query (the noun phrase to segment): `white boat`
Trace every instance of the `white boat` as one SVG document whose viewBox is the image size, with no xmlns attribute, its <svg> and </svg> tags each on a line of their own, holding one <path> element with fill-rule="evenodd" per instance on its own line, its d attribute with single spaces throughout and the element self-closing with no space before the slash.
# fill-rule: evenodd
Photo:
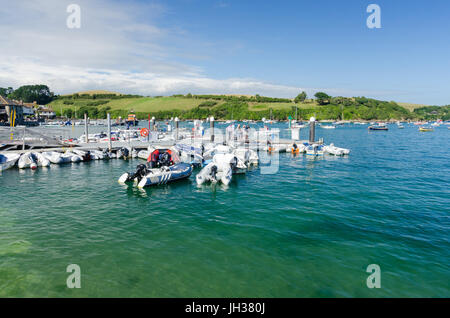
<svg viewBox="0 0 450 318">
<path fill-rule="evenodd" d="M 221 182 L 225 185 L 227 185 L 231 182 L 233 173 L 245 173 L 247 166 L 243 163 L 244 162 L 232 153 L 225 153 L 221 152 L 214 155 L 212 162 L 203 168 L 196 177 L 196 181 L 198 185 L 200 185 L 206 182 Z M 226 148 L 220 148 L 224 150 Z"/>
<path fill-rule="evenodd" d="M 102 160 L 106 158 L 107 159 L 109 159 L 109 156 L 106 156 L 104 152 L 102 151 L 96 150 L 92 150 L 90 151 L 91 159 L 96 160 Z"/>
<path fill-rule="evenodd" d="M 125 173 L 119 178 L 118 183 L 134 182 L 140 189 L 148 186 L 164 184 L 187 178 L 191 175 L 193 169 L 190 164 L 182 163 L 176 153 L 169 149 L 157 149 L 151 153 L 147 163 L 150 165 L 140 164 L 137 167 L 136 172 L 132 173 Z"/>
<path fill-rule="evenodd" d="M 293 143 L 292 145 L 288 147 L 287 152 L 289 152 L 293 154 L 305 153 L 306 152 L 307 144 L 299 144 Z"/>
<path fill-rule="evenodd" d="M 66 162 L 73 162 L 75 163 L 83 161 L 83 157 L 75 153 L 70 151 L 66 151 L 63 155 L 62 153 L 62 157 L 65 163 Z"/>
<path fill-rule="evenodd" d="M 350 153 L 350 150 L 348 149 L 336 147 L 332 142 L 331 144 L 327 146 L 328 145 L 323 146 L 324 152 L 326 152 L 326 153 L 338 156 L 347 155 Z"/>
<path fill-rule="evenodd" d="M 245 147 L 240 147 L 233 150 L 232 153 L 233 154 L 248 167 L 249 166 L 257 166 L 259 162 L 259 158 L 257 152 L 251 149 L 249 149 Z"/>
<path fill-rule="evenodd" d="M 36 156 L 37 158 L 38 167 L 39 166 L 46 167 L 50 166 L 50 161 L 44 156 L 39 152 L 33 152 L 32 154 Z"/>
<path fill-rule="evenodd" d="M 322 156 L 324 153 L 324 149 L 322 145 L 316 144 L 311 144 L 307 146 L 306 151 L 306 155 L 313 156 Z"/>
<path fill-rule="evenodd" d="M 321 125 L 320 127 L 324 129 L 334 129 L 337 127 L 333 125 Z"/>
<path fill-rule="evenodd" d="M 62 153 L 56 152 L 57 151 L 53 151 L 51 152 L 42 152 L 42 156 L 43 156 L 52 163 L 55 164 L 60 164 L 64 162 L 64 160 L 62 157 Z"/>
<path fill-rule="evenodd" d="M 81 160 L 84 161 L 88 161 L 92 159 L 91 155 L 89 151 L 85 151 L 77 149 L 73 149 L 73 153 L 74 153 L 83 159 Z"/>
<path fill-rule="evenodd" d="M 118 150 L 117 149 L 116 156 L 119 159 L 138 158 L 138 153 L 134 148 L 124 147 Z"/>
<path fill-rule="evenodd" d="M 27 152 L 23 154 L 22 154 L 19 159 L 18 162 L 18 167 L 21 169 L 30 168 L 34 170 L 35 169 L 37 169 L 38 165 L 37 161 L 38 161 L 36 156 L 32 153 L 31 152 Z"/>
<path fill-rule="evenodd" d="M 138 152 L 137 155 L 138 158 L 147 160 L 149 156 L 151 153 L 151 151 L 149 150 L 142 150 Z"/>
<path fill-rule="evenodd" d="M 12 154 L 0 154 L 0 171 L 3 171 L 8 169 L 14 166 L 19 159 L 20 158 L 20 154 L 10 153 Z"/>
</svg>

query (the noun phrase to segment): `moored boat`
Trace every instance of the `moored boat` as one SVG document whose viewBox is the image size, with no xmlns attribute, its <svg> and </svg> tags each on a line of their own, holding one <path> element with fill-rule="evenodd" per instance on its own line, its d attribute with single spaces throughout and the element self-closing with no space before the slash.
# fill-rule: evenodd
<svg viewBox="0 0 450 318">
<path fill-rule="evenodd" d="M 311 144 L 307 146 L 306 151 L 306 155 L 313 156 L 322 156 L 324 153 L 324 148 L 322 145 L 316 144 Z"/>
<path fill-rule="evenodd" d="M 20 158 L 20 154 L 10 153 L 12 154 L 0 154 L 0 171 L 6 170 L 14 166 L 19 159 Z"/>
<path fill-rule="evenodd" d="M 142 164 L 138 165 L 135 173 L 125 173 L 119 178 L 118 182 L 121 183 L 132 182 L 137 183 L 138 187 L 141 188 L 149 186 L 165 184 L 187 178 L 191 175 L 193 169 L 191 165 L 186 163 L 182 163 L 177 155 L 169 149 L 166 150 L 162 149 L 157 149 L 152 152 L 148 159 L 148 164 Z"/>
<path fill-rule="evenodd" d="M 369 130 L 380 131 L 387 131 L 388 129 L 388 127 L 384 124 L 378 124 L 376 125 L 372 125 L 368 127 Z"/>
<path fill-rule="evenodd" d="M 32 170 L 37 169 L 38 163 L 37 165 L 38 160 L 35 154 L 31 152 L 27 152 L 23 154 L 22 154 L 19 159 L 18 162 L 18 166 L 20 169 L 29 168 L 34 169 Z"/>
<path fill-rule="evenodd" d="M 324 150 L 326 153 L 338 156 L 348 155 L 350 152 L 350 150 L 345 148 L 336 147 L 332 142 L 330 145 L 327 145 L 323 146 Z"/>
<path fill-rule="evenodd" d="M 422 132 L 431 132 L 435 130 L 431 127 L 419 127 L 419 131 Z"/>
<path fill-rule="evenodd" d="M 48 160 L 52 163 L 55 164 L 60 164 L 64 162 L 64 160 L 61 153 L 54 151 L 50 151 L 52 152 L 42 152 L 42 155 Z"/>
</svg>

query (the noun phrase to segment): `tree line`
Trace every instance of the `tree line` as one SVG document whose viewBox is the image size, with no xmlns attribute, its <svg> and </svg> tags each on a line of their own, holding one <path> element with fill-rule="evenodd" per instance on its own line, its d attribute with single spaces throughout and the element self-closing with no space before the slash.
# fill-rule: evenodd
<svg viewBox="0 0 450 318">
<path fill-rule="evenodd" d="M 39 84 L 37 85 L 26 85 L 22 86 L 17 89 L 13 89 L 12 87 L 4 88 L 0 88 L 0 95 L 12 99 L 20 101 L 20 100 L 26 103 L 31 103 L 36 102 L 37 104 L 44 105 L 50 103 L 55 97 L 54 93 L 50 91 L 49 87 L 47 85 Z"/>
</svg>

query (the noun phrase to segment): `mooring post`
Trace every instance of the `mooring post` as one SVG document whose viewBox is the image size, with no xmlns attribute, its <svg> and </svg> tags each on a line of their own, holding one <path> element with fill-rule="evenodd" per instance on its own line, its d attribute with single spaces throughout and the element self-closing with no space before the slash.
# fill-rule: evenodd
<svg viewBox="0 0 450 318">
<path fill-rule="evenodd" d="M 179 120 L 177 116 L 175 119 L 175 138 L 176 142 L 178 140 L 179 126 Z"/>
<path fill-rule="evenodd" d="M 86 143 L 90 142 L 88 140 L 88 120 L 87 113 L 85 113 L 84 116 L 85 132 L 85 141 Z"/>
<path fill-rule="evenodd" d="M 316 121 L 314 117 L 311 117 L 310 120 L 310 128 L 309 139 L 309 143 L 311 144 L 315 142 L 315 123 Z"/>
<path fill-rule="evenodd" d="M 214 143 L 214 118 L 212 115 L 210 118 L 210 127 L 211 133 L 210 131 L 211 137 L 211 142 Z"/>
<path fill-rule="evenodd" d="M 111 132 L 111 120 L 110 113 L 107 113 L 107 117 L 108 131 L 108 147 L 110 152 L 112 151 L 112 147 Z"/>
<path fill-rule="evenodd" d="M 25 150 L 25 138 L 26 130 L 26 126 L 24 126 L 23 131 L 23 141 L 22 150 Z"/>
<path fill-rule="evenodd" d="M 150 130 L 155 130 L 155 117 L 152 117 L 151 121 L 152 129 Z"/>
</svg>

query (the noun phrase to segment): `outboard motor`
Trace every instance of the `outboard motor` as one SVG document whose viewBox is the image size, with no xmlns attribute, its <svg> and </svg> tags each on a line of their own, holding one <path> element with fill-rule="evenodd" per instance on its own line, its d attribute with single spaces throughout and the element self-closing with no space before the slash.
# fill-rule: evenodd
<svg viewBox="0 0 450 318">
<path fill-rule="evenodd" d="M 238 159 L 235 157 L 233 157 L 233 159 L 231 163 L 230 164 L 231 168 L 233 172 L 233 174 L 236 170 L 238 165 Z"/>
<path fill-rule="evenodd" d="M 148 174 L 148 170 L 146 165 L 144 164 L 138 164 L 136 168 L 136 172 L 132 175 L 130 176 L 130 180 L 138 179 L 136 180 L 139 182 L 140 182 L 142 178 Z"/>
<path fill-rule="evenodd" d="M 91 160 L 91 155 L 90 151 L 86 151 L 85 157 L 84 155 L 83 157 L 83 161 L 87 161 Z"/>
<path fill-rule="evenodd" d="M 211 174 L 212 178 L 216 179 L 216 175 L 218 171 L 218 169 L 216 165 L 215 165 L 211 167 Z"/>
<path fill-rule="evenodd" d="M 129 156 L 129 150 L 126 148 L 124 147 L 119 150 L 120 152 L 120 157 L 123 157 L 123 159 L 127 159 Z"/>
</svg>

